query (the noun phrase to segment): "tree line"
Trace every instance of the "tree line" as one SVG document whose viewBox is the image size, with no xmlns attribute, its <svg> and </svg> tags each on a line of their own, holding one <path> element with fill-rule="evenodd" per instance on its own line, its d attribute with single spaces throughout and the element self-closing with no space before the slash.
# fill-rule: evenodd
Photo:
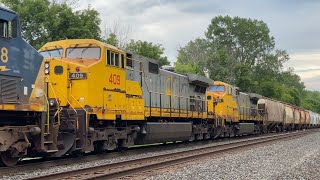
<svg viewBox="0 0 320 180">
<path fill-rule="evenodd" d="M 79 3 L 77 0 L 0 0 L 1 3 L 13 10 L 19 13 L 20 17 L 22 33 L 25 40 L 34 47 L 38 49 L 48 42 L 65 39 L 83 39 L 87 38 L 92 39 L 96 39 L 121 48 L 158 60 L 161 65 L 169 65 L 170 63 L 165 55 L 163 55 L 164 49 L 161 44 L 157 44 L 150 42 L 138 40 L 130 40 L 130 42 L 125 44 L 117 37 L 117 33 L 120 32 L 120 27 L 113 27 L 108 34 L 108 37 L 103 37 L 101 27 L 101 21 L 99 12 L 94 9 L 89 5 L 86 9 L 75 11 L 71 8 Z"/>
<path fill-rule="evenodd" d="M 283 65 L 290 59 L 288 53 L 284 50 L 275 48 L 275 39 L 270 34 L 270 30 L 265 22 L 248 18 L 224 16 L 217 16 L 212 19 L 208 27 L 204 38 L 198 38 L 189 42 L 186 46 L 180 48 L 175 66 L 176 71 L 182 73 L 187 73 L 208 74 L 210 78 L 220 80 L 239 87 L 241 91 L 257 93 L 267 97 L 282 101 L 311 110 L 316 112 L 320 112 L 320 93 L 306 90 L 304 84 L 298 75 L 294 73 L 292 68 L 285 69 Z"/>
<path fill-rule="evenodd" d="M 194 73 L 202 75 L 208 75 L 211 79 L 220 80 L 239 87 L 241 91 L 258 93 L 264 96 L 293 104 L 316 112 L 320 112 L 320 92 L 310 91 L 306 90 L 304 84 L 298 75 L 293 72 L 293 69 L 284 69 L 283 64 L 290 59 L 286 51 L 275 48 L 275 39 L 270 34 L 270 30 L 265 22 L 248 18 L 221 16 L 217 16 L 212 19 L 203 38 L 199 38 L 192 40 L 185 46 L 180 48 L 178 52 L 177 60 L 174 64 L 176 72 L 183 73 Z M 164 53 L 164 49 L 161 44 L 139 40 L 128 39 L 126 32 L 120 31 L 125 29 L 118 24 L 114 27 L 104 29 L 106 36 L 102 35 L 100 14 L 89 5 L 86 9 L 75 11 L 71 8 L 80 3 L 76 0 L 0 0 L 2 4 L 19 13 L 21 21 L 22 34 L 28 43 L 38 49 L 47 42 L 64 39 L 87 38 L 96 39 L 107 43 L 159 61 L 160 65 L 171 65 Z"/>
</svg>

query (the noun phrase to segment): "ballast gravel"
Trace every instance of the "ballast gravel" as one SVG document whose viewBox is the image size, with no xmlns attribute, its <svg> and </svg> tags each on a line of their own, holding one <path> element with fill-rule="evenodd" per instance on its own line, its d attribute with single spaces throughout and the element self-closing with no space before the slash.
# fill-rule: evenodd
<svg viewBox="0 0 320 180">
<path fill-rule="evenodd" d="M 232 154 L 226 154 L 220 158 L 197 161 L 188 164 L 184 167 L 158 175 L 148 177 L 148 179 L 235 179 L 314 179 L 320 176 L 320 132 L 296 139 L 285 141 L 280 141 L 276 143 Z M 46 169 L 42 168 L 25 171 L 17 172 L 3 176 L 0 175 L 0 179 L 30 179 L 34 177 L 61 172 L 96 166 L 129 160 L 136 159 L 181 151 L 198 148 L 218 145 L 228 143 L 229 141 L 209 143 L 203 144 L 199 143 L 195 145 L 193 143 L 173 149 L 160 147 L 159 151 L 145 152 L 149 149 L 138 153 L 126 154 L 94 161 L 62 165 L 53 167 Z M 233 140 L 231 142 L 245 141 L 246 139 Z"/>
<path fill-rule="evenodd" d="M 149 177 L 148 179 L 153 180 L 164 179 L 168 180 L 185 179 L 231 179 L 235 180 L 240 179 L 280 179 L 280 180 L 284 179 L 288 180 L 295 179 L 320 179 L 320 133 L 314 133 L 309 135 L 295 139 L 284 141 L 280 141 L 266 146 L 262 146 L 241 152 L 229 153 L 221 157 L 197 161 L 187 164 L 182 168 L 173 168 L 173 170 L 162 174 Z"/>
<path fill-rule="evenodd" d="M 197 149 L 202 147 L 215 146 L 222 144 L 233 142 L 237 142 L 244 141 L 248 139 L 254 139 L 260 137 L 252 136 L 245 138 L 237 137 L 239 138 L 224 139 L 223 141 L 217 140 L 213 141 L 191 142 L 187 144 L 179 144 L 172 146 L 163 146 L 147 147 L 146 149 L 132 150 L 132 152 L 117 153 L 111 152 L 110 154 L 110 158 L 103 159 L 94 161 L 73 163 L 68 163 L 64 165 L 59 165 L 54 167 L 50 166 L 50 168 L 45 168 L 43 167 L 39 168 L 29 169 L 29 167 L 27 171 L 21 170 L 23 171 L 17 171 L 13 173 L 5 173 L 3 176 L 0 172 L 0 180 L 4 179 L 6 180 L 29 179 L 40 176 L 57 173 L 59 172 L 63 172 L 92 167 L 124 161 L 132 160 L 135 159 L 139 159 L 147 157 L 173 153 L 175 152 L 184 151 L 192 149 Z"/>
</svg>

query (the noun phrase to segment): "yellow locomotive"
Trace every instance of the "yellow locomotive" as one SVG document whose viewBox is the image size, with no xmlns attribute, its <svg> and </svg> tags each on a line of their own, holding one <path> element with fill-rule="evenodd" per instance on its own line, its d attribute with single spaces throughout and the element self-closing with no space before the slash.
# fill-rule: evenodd
<svg viewBox="0 0 320 180">
<path fill-rule="evenodd" d="M 210 139 L 208 120 L 214 117 L 207 114 L 206 88 L 214 82 L 210 79 L 194 75 L 181 75 L 159 67 L 158 63 L 154 60 L 123 51 L 113 46 L 92 39 L 80 39 L 78 40 L 65 40 L 48 43 L 39 50 L 45 58 L 44 62 L 50 112 L 46 126 L 48 131 L 45 144 L 48 151 L 54 152 L 51 156 L 59 156 L 63 154 L 80 151 L 79 152 L 109 150 L 125 147 L 135 144 L 174 141 L 188 141 L 194 139 Z"/>
<path fill-rule="evenodd" d="M 262 96 L 257 94 L 251 93 L 244 93 L 239 91 L 239 88 L 220 81 L 215 81 L 213 85 L 208 87 L 207 92 L 207 98 L 210 103 L 209 104 L 208 109 L 213 112 L 215 116 L 216 122 L 218 122 L 222 128 L 221 131 L 224 135 L 228 136 L 236 134 L 247 134 L 256 133 L 261 131 L 263 127 L 263 118 L 258 112 L 258 105 L 257 107 L 258 100 L 262 98 Z"/>
</svg>

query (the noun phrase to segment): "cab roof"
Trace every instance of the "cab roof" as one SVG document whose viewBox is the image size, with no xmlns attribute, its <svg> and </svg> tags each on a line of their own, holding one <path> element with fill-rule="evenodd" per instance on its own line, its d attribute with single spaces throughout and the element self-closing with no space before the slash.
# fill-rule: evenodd
<svg viewBox="0 0 320 180">
<path fill-rule="evenodd" d="M 214 85 L 219 85 L 232 86 L 230 84 L 220 81 L 214 81 Z"/>
<path fill-rule="evenodd" d="M 65 45 L 63 46 L 68 47 L 72 45 L 81 44 L 97 44 L 99 46 L 105 46 L 119 51 L 123 51 L 116 47 L 105 43 L 94 39 L 65 39 L 67 40 L 62 40 L 49 42 L 44 45 L 44 46 L 39 49 L 39 51 L 46 50 L 46 48 L 51 47 L 61 47 L 61 45 Z"/>
<path fill-rule="evenodd" d="M 0 5 L 0 10 L 9 12 L 10 13 L 18 15 L 16 12 L 9 9 L 5 7 Z"/>
</svg>

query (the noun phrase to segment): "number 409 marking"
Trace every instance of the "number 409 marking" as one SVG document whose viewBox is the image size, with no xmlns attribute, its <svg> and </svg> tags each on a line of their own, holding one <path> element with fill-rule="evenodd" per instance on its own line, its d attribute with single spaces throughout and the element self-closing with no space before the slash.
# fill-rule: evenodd
<svg viewBox="0 0 320 180">
<path fill-rule="evenodd" d="M 115 84 L 120 85 L 120 75 L 115 74 L 111 74 L 109 78 L 109 82 Z"/>
</svg>

